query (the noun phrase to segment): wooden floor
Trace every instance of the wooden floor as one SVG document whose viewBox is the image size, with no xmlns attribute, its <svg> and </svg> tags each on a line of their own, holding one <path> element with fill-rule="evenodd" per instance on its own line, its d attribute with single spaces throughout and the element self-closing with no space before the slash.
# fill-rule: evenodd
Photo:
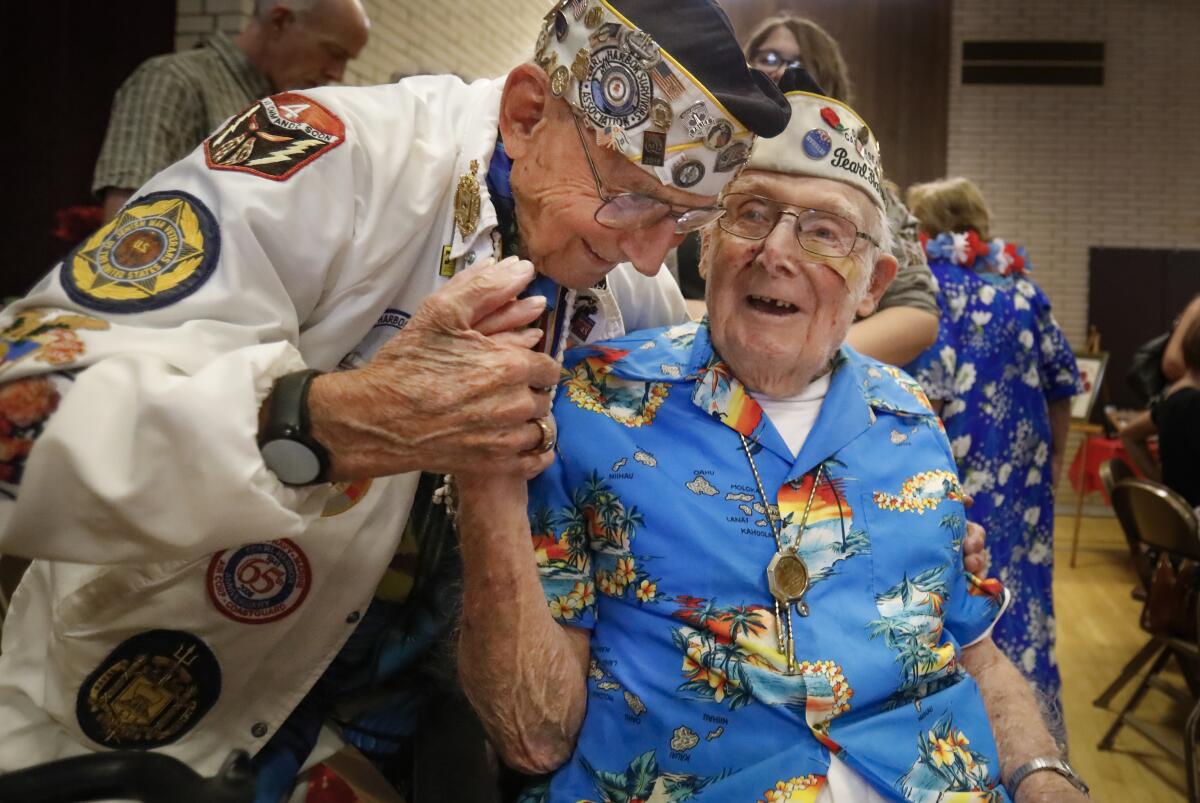
<svg viewBox="0 0 1200 803">
<path fill-rule="evenodd" d="M 1101 752 L 1095 746 L 1115 718 L 1112 712 L 1093 707 L 1092 700 L 1118 675 L 1122 667 L 1148 640 L 1137 625 L 1141 604 L 1129 596 L 1134 580 L 1120 527 L 1114 518 L 1083 518 L 1076 568 L 1069 566 L 1070 542 L 1075 519 L 1062 515 L 1056 519 L 1055 605 L 1058 634 L 1058 658 L 1064 686 L 1064 705 L 1072 763 L 1091 786 L 1093 799 L 1110 803 L 1166 803 L 1186 800 L 1186 777 L 1182 764 L 1131 729 L 1123 728 L 1117 738 L 1114 750 Z M 1182 724 L 1188 713 L 1183 705 L 1152 689 L 1137 710 L 1141 718 L 1161 725 L 1165 734 L 1181 734 Z M 1109 706 L 1115 710 L 1127 699 L 1136 683 L 1135 679 Z"/>
</svg>

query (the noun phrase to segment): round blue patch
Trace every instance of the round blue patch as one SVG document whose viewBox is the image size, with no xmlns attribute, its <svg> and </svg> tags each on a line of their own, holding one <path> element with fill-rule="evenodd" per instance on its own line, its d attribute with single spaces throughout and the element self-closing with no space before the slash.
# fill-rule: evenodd
<svg viewBox="0 0 1200 803">
<path fill-rule="evenodd" d="M 830 152 L 832 145 L 832 140 L 828 133 L 819 129 L 812 129 L 806 133 L 803 139 L 803 149 L 806 155 L 812 159 L 822 159 Z"/>
<path fill-rule="evenodd" d="M 115 648 L 83 682 L 77 695 L 76 716 L 83 733 L 94 742 L 105 747 L 120 749 L 150 749 L 173 743 L 192 729 L 217 701 L 221 688 L 221 668 L 213 652 L 202 640 L 189 633 L 171 630 L 151 630 L 128 638 Z"/>
<path fill-rule="evenodd" d="M 114 219 L 91 235 L 64 261 L 60 273 L 60 282 L 70 298 L 82 306 L 107 312 L 130 313 L 159 308 L 175 303 L 194 292 L 207 281 L 217 266 L 220 249 L 219 229 L 211 212 L 201 201 L 188 193 L 172 191 L 147 194 L 132 201 Z"/>
</svg>

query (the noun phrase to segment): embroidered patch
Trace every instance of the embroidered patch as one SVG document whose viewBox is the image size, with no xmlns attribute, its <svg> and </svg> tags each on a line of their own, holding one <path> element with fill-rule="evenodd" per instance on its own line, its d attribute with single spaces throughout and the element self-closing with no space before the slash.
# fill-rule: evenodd
<svg viewBox="0 0 1200 803">
<path fill-rule="evenodd" d="M 312 576 L 309 562 L 302 550 L 292 540 L 280 539 L 275 541 L 250 544 L 216 554 L 209 565 L 206 584 L 210 599 L 221 613 L 236 621 L 249 624 L 263 624 L 283 618 L 299 607 L 309 592 Z"/>
<path fill-rule="evenodd" d="M 187 632 L 168 630 L 151 630 L 128 638 L 115 648 L 83 682 L 77 695 L 76 716 L 83 733 L 94 742 L 105 747 L 127 749 L 146 749 L 160 747 L 176 741 L 194 727 L 218 700 L 221 688 L 221 668 L 213 652 L 202 640 Z"/>
<path fill-rule="evenodd" d="M 339 482 L 332 486 L 329 497 L 322 511 L 322 517 L 329 517 L 339 515 L 354 507 L 366 494 L 372 483 L 371 479 Z"/>
<path fill-rule="evenodd" d="M 337 116 L 307 96 L 292 92 L 284 92 L 258 101 L 233 119 L 204 142 L 205 160 L 210 169 L 242 171 L 277 181 L 285 181 L 306 165 L 341 144 L 345 139 L 345 126 Z"/>
<path fill-rule="evenodd" d="M 80 314 L 59 312 L 51 309 L 31 308 L 17 313 L 9 326 L 0 332 L 0 374 L 23 360 L 29 359 L 62 368 L 78 360 L 85 352 L 85 345 L 74 330 L 107 330 L 111 325 L 102 319 Z"/>
<path fill-rule="evenodd" d="M 208 280 L 217 266 L 220 249 L 219 229 L 211 212 L 200 200 L 184 192 L 173 191 L 153 193 L 134 200 L 113 220 L 95 232 L 64 261 L 60 274 L 61 285 L 72 300 L 86 307 L 103 311 L 129 313 L 160 308 L 174 303 L 193 293 Z"/>
<path fill-rule="evenodd" d="M 50 416 L 56 410 L 61 396 L 47 376 L 31 376 L 0 385 L 0 482 L 19 486 L 30 450 L 43 431 Z"/>
<path fill-rule="evenodd" d="M 362 367 L 371 359 L 379 348 L 406 326 L 411 317 L 409 313 L 393 308 L 389 308 L 384 311 L 382 315 L 353 350 L 343 357 L 339 364 L 340 369 L 350 369 Z"/>
</svg>

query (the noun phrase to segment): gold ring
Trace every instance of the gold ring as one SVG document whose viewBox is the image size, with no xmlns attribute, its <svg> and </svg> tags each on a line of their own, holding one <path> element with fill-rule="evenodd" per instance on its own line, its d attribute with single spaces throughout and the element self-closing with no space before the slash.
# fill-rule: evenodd
<svg viewBox="0 0 1200 803">
<path fill-rule="evenodd" d="M 555 447 L 557 440 L 556 424 L 552 416 L 541 417 L 532 421 L 540 428 L 542 436 L 536 451 L 540 453 L 545 453 L 550 451 Z"/>
</svg>

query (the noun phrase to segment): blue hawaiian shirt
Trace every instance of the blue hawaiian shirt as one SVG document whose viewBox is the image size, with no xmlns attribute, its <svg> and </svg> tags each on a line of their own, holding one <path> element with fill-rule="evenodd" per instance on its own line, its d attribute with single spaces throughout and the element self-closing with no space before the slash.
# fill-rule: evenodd
<svg viewBox="0 0 1200 803">
<path fill-rule="evenodd" d="M 574 754 L 546 786 L 526 792 L 533 801 L 811 801 L 823 788 L 832 751 L 885 796 L 899 800 L 1005 801 L 996 749 L 979 690 L 959 664 L 961 648 L 987 635 L 1007 600 L 998 582 L 974 579 L 962 571 L 963 504 L 949 444 L 920 387 L 901 371 L 842 349 L 814 429 L 795 458 L 757 404 L 713 350 L 706 324 L 692 324 L 640 333 L 568 352 L 554 410 L 561 430 L 560 457 L 529 489 L 532 537 L 548 605 L 561 624 L 592 631 L 587 712 Z M 796 543 L 812 577 L 806 617 L 793 613 L 797 673 L 788 676 L 765 571 L 777 548 L 739 434 L 746 436 L 772 507 L 778 510 L 785 544 Z"/>
</svg>

